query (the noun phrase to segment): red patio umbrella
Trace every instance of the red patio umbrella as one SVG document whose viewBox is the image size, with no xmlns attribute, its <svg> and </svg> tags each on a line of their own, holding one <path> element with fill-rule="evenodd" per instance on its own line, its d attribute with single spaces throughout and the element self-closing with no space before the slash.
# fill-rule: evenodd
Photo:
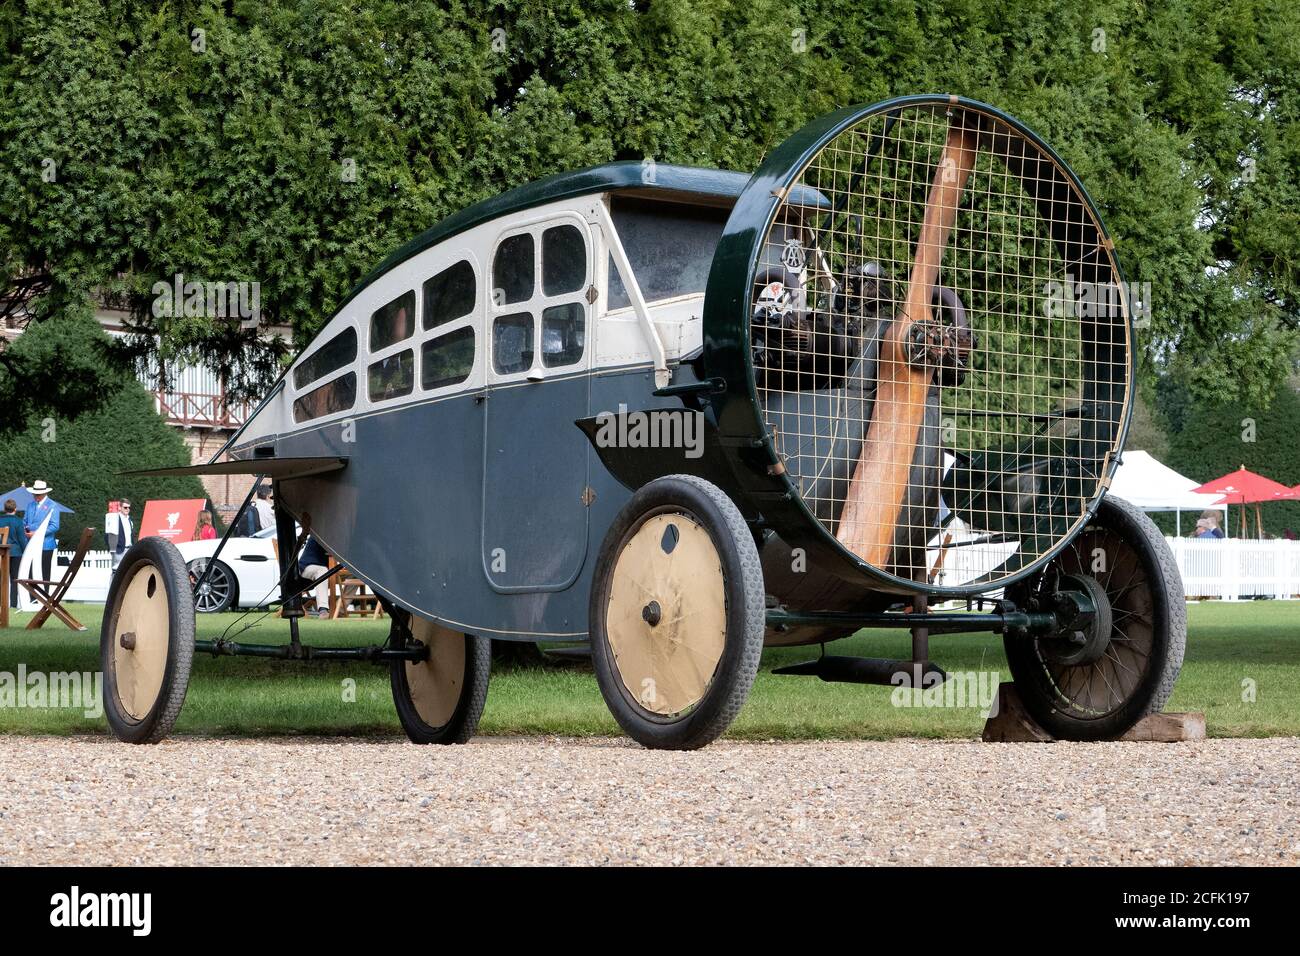
<svg viewBox="0 0 1300 956">
<path fill-rule="evenodd" d="M 1242 537 L 1246 537 L 1246 517 L 1244 505 L 1256 504 L 1257 534 L 1262 538 L 1262 521 L 1258 505 L 1263 502 L 1298 498 L 1300 494 L 1296 488 L 1291 488 L 1246 469 L 1244 463 L 1238 470 L 1206 483 L 1193 490 L 1199 493 L 1223 495 L 1226 503 L 1237 503 L 1243 505 L 1241 523 Z"/>
</svg>

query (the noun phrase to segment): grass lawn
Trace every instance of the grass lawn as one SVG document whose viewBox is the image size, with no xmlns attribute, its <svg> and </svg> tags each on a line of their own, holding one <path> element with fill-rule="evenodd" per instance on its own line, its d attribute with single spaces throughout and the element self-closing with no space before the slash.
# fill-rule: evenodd
<svg viewBox="0 0 1300 956">
<path fill-rule="evenodd" d="M 196 655 L 193 677 L 176 732 L 198 734 L 400 734 L 385 669 L 367 664 L 288 663 L 251 658 L 233 659 Z M 1300 603 L 1261 602 L 1244 604 L 1205 603 L 1189 607 L 1190 631 L 1185 665 L 1169 709 L 1205 711 L 1211 736 L 1300 735 Z M 893 707 L 891 688 L 824 683 L 814 678 L 772 675 L 771 668 L 815 657 L 817 648 L 769 649 L 750 698 L 728 736 L 751 739 L 972 737 L 984 724 L 977 707 Z M 617 733 L 588 666 L 572 664 L 495 671 L 480 732 L 486 734 L 604 735 Z M 75 634 L 54 620 L 37 633 L 23 630 L 29 615 L 14 614 L 11 628 L 0 632 L 0 671 L 93 671 L 98 669 L 100 606 L 74 604 L 73 611 L 91 630 Z M 946 635 L 931 638 L 932 657 L 948 671 L 994 671 L 1009 678 L 1000 639 L 990 635 Z M 0 707 L 0 733 L 53 733 L 105 732 L 102 718 L 86 718 L 80 710 Z M 301 626 L 305 644 L 341 645 L 383 643 L 387 622 L 305 620 Z M 909 637 L 902 631 L 866 632 L 832 646 L 830 653 L 898 657 L 910 654 Z M 287 625 L 267 616 L 261 626 L 240 636 L 245 642 L 287 642 Z M 199 637 L 216 638 L 239 615 L 199 615 Z M 1243 682 L 1253 681 L 1255 701 L 1243 702 Z M 355 680 L 354 702 L 345 701 L 348 679 Z"/>
</svg>

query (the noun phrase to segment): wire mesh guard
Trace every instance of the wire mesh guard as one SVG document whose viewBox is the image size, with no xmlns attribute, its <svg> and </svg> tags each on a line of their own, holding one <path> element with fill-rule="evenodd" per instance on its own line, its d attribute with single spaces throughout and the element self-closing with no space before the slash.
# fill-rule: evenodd
<svg viewBox="0 0 1300 956">
<path fill-rule="evenodd" d="M 1129 386 L 1129 315 L 1112 249 L 1087 198 L 1052 155 L 1002 117 L 966 105 L 927 104 L 889 108 L 863 117 L 821 148 L 786 189 L 757 260 L 752 301 L 751 342 L 758 399 L 780 456 L 809 510 L 838 541 L 869 564 L 910 581 L 970 590 L 991 586 L 1033 563 L 1078 528 L 1118 446 Z"/>
</svg>

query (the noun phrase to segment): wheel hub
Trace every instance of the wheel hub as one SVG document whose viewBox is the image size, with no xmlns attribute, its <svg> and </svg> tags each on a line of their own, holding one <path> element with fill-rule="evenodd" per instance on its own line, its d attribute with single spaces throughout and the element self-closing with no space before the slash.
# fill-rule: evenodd
<svg viewBox="0 0 1300 956">
<path fill-rule="evenodd" d="M 1042 646 L 1044 658 L 1060 665 L 1071 666 L 1093 663 L 1100 659 L 1110 642 L 1112 630 L 1112 608 L 1108 597 L 1100 582 L 1088 575 L 1063 575 L 1059 580 L 1057 590 L 1048 599 L 1057 617 L 1058 628 L 1043 640 Z"/>
</svg>

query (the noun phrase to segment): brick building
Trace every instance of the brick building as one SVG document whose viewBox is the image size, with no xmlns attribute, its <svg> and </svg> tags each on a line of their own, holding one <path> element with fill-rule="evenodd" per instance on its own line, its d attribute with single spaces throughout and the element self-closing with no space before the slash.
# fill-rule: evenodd
<svg viewBox="0 0 1300 956">
<path fill-rule="evenodd" d="M 197 464 L 209 460 L 243 423 L 251 408 L 250 403 L 228 401 L 224 383 L 216 373 L 204 367 L 171 365 L 160 379 L 156 367 L 137 369 L 137 376 L 154 397 L 155 408 L 168 424 L 180 431 L 190 451 L 191 463 Z M 204 476 L 201 480 L 214 505 L 225 518 L 231 518 L 247 492 L 249 479 L 244 476 Z M 116 336 L 126 332 L 124 313 L 110 308 L 98 307 L 96 317 L 107 333 Z M 11 341 L 21 334 L 25 323 L 22 314 L 0 320 L 0 340 Z M 291 334 L 287 327 L 269 327 L 266 333 L 290 340 Z"/>
</svg>

